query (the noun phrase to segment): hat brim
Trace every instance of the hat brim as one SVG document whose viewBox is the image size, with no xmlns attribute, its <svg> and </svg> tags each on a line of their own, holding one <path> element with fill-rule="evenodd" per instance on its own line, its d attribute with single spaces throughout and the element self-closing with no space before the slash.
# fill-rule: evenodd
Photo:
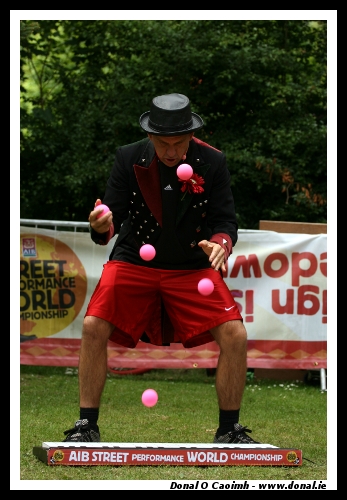
<svg viewBox="0 0 347 500">
<path fill-rule="evenodd" d="M 201 117 L 197 114 L 192 112 L 192 123 L 191 127 L 170 132 L 166 132 L 160 131 L 154 129 L 149 126 L 149 118 L 150 110 L 141 115 L 139 122 L 142 129 L 148 133 L 155 135 L 166 136 L 175 136 L 187 134 L 191 132 L 196 131 L 200 129 L 205 125 Z"/>
</svg>

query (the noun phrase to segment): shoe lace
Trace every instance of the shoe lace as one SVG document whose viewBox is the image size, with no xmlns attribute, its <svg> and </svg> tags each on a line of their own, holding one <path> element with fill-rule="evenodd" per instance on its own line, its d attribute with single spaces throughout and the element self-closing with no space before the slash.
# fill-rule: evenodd
<svg viewBox="0 0 347 500">
<path fill-rule="evenodd" d="M 240 441 L 247 442 L 251 441 L 252 443 L 253 439 L 251 437 L 246 434 L 246 432 L 251 433 L 252 433 L 252 430 L 249 429 L 245 426 L 243 426 L 239 424 L 237 429 L 234 429 L 234 431 L 230 431 L 228 434 L 232 437 L 237 437 Z"/>
<path fill-rule="evenodd" d="M 76 422 L 74 427 L 65 431 L 64 430 L 64 435 L 69 435 L 67 434 L 78 432 L 81 430 L 89 430 L 89 426 L 86 422 L 82 420 L 83 421 L 78 421 Z"/>
</svg>

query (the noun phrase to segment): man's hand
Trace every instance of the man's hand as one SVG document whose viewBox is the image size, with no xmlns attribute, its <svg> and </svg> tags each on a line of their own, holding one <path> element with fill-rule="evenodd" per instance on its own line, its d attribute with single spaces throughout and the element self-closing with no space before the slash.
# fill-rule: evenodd
<svg viewBox="0 0 347 500">
<path fill-rule="evenodd" d="M 218 272 L 221 268 L 222 272 L 226 272 L 225 261 L 224 263 L 225 256 L 225 252 L 223 248 L 219 244 L 205 240 L 201 240 L 198 244 L 209 257 L 209 261 L 211 262 L 211 267 Z"/>
<path fill-rule="evenodd" d="M 97 218 L 98 213 L 102 210 L 97 208 L 101 204 L 101 200 L 97 199 L 95 203 L 94 210 L 90 212 L 89 218 L 88 219 L 91 227 L 98 233 L 102 234 L 108 232 L 113 221 L 112 212 L 110 211 L 105 214 L 101 217 Z"/>
</svg>

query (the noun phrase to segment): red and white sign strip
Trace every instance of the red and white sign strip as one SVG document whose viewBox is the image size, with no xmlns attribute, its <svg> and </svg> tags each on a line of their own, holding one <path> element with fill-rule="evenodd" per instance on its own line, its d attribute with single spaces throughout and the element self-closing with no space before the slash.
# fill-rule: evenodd
<svg viewBox="0 0 347 500">
<path fill-rule="evenodd" d="M 311 235 L 303 234 L 277 233 L 273 231 L 240 230 L 238 242 L 228 260 L 224 279 L 244 319 L 248 335 L 247 366 L 251 368 L 300 369 L 319 369 L 327 367 L 327 271 L 328 259 L 326 234 Z M 21 364 L 56 366 L 78 366 L 79 346 L 86 305 L 96 285 L 115 240 L 105 247 L 93 244 L 88 233 L 21 227 L 20 288 L 20 322 Z M 117 367 L 150 369 L 155 368 L 216 368 L 219 346 L 212 349 L 205 345 L 184 350 L 178 343 L 179 352 L 173 351 L 174 343 L 168 347 L 139 342 L 129 355 L 129 349 L 115 344 L 109 347 L 110 368 Z"/>
<path fill-rule="evenodd" d="M 43 442 L 41 447 L 34 447 L 33 452 L 36 457 L 48 465 L 53 466 L 60 465 L 93 466 L 152 465 L 199 466 L 233 466 L 237 465 L 256 466 L 302 466 L 302 450 L 286 448 L 279 448 L 269 444 L 247 445 L 167 443 L 89 443 Z"/>
</svg>

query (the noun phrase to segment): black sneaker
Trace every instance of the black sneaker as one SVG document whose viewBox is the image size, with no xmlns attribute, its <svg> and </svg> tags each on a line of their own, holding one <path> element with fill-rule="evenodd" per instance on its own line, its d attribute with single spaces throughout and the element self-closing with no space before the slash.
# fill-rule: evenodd
<svg viewBox="0 0 347 500">
<path fill-rule="evenodd" d="M 87 419 L 82 419 L 84 420 L 79 420 L 75 422 L 75 427 L 64 432 L 67 436 L 64 440 L 64 442 L 100 442 L 100 435 L 98 425 L 96 430 L 91 428 Z"/>
<path fill-rule="evenodd" d="M 259 444 L 259 442 L 255 441 L 249 436 L 245 432 L 252 432 L 251 430 L 243 426 L 238 423 L 234 424 L 234 430 L 227 433 L 223 435 L 217 436 L 217 433 L 214 438 L 213 443 L 227 443 L 238 444 L 236 443 L 243 444 Z"/>
</svg>

